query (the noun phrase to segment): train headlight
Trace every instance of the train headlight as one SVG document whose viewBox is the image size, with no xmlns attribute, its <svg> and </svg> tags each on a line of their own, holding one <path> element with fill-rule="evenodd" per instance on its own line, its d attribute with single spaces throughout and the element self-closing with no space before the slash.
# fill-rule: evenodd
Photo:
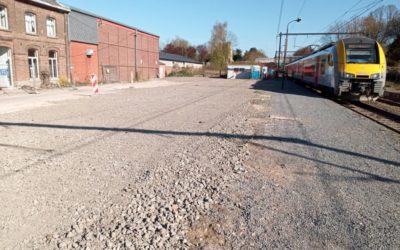
<svg viewBox="0 0 400 250">
<path fill-rule="evenodd" d="M 355 75 L 350 73 L 345 73 L 344 76 L 345 74 L 345 78 L 355 78 Z"/>
<path fill-rule="evenodd" d="M 371 77 L 373 79 L 379 79 L 380 78 L 380 74 L 378 73 L 374 74 L 372 74 Z"/>
</svg>

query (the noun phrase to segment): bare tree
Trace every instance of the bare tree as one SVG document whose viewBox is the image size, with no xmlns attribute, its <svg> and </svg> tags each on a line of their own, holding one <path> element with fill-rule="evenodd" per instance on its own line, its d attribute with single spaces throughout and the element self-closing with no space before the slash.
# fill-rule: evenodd
<svg viewBox="0 0 400 250">
<path fill-rule="evenodd" d="M 327 32 L 338 33 L 357 33 L 361 34 L 363 29 L 362 30 L 363 24 L 363 19 L 359 18 L 357 18 L 351 22 L 346 21 L 338 22 L 337 22 L 330 26 L 330 27 Z M 355 36 L 356 35 L 344 34 L 339 34 L 335 35 L 329 35 L 323 36 L 320 41 L 324 44 L 335 42 L 342 39 L 353 36 Z"/>
<path fill-rule="evenodd" d="M 175 47 L 179 47 L 186 48 L 190 46 L 190 43 L 186 40 L 182 38 L 178 37 L 177 37 L 171 41 L 170 44 L 174 45 Z"/>
<path fill-rule="evenodd" d="M 382 6 L 373 11 L 366 16 L 357 18 L 353 20 L 349 21 L 338 22 L 334 24 L 329 28 L 329 32 L 336 32 L 359 33 L 364 35 L 381 43 L 385 47 L 386 47 L 393 42 L 399 32 L 395 27 L 397 27 L 396 22 L 400 17 L 400 13 L 396 6 L 392 5 L 388 5 L 386 6 Z M 335 36 L 325 36 L 320 40 L 325 43 L 329 42 L 333 42 L 347 37 L 351 35 L 337 35 Z"/>
<path fill-rule="evenodd" d="M 254 48 L 250 48 L 250 50 L 246 51 L 243 57 L 243 59 L 244 61 L 253 62 L 258 58 L 262 58 L 266 57 L 265 53 L 261 50 L 256 49 L 258 48 L 252 47 Z"/>
<path fill-rule="evenodd" d="M 194 59 L 196 59 L 197 53 L 196 48 L 190 45 L 190 44 L 187 40 L 177 37 L 164 46 L 164 47 L 163 51 L 169 53 L 176 54 L 188 57 Z"/>
<path fill-rule="evenodd" d="M 308 47 L 304 47 L 299 49 L 295 52 L 294 52 L 293 56 L 297 56 L 299 57 L 306 56 L 314 52 L 314 50 L 310 47 L 312 46 L 306 46 Z"/>
<path fill-rule="evenodd" d="M 209 51 L 207 47 L 207 45 L 199 45 L 196 47 L 197 53 L 197 60 L 204 63 L 210 61 L 210 55 Z"/>
<path fill-rule="evenodd" d="M 228 26 L 227 22 L 221 23 L 217 22 L 213 27 L 211 37 L 209 44 L 211 55 L 211 62 L 214 67 L 219 70 L 221 76 L 222 69 L 223 71 L 227 67 L 228 63 L 232 61 L 232 43 L 236 41 L 235 37 L 232 33 L 228 31 Z"/>
</svg>

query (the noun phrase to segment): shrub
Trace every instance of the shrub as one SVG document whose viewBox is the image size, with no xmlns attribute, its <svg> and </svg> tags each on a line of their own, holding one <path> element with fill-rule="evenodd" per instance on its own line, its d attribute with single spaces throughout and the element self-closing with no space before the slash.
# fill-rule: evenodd
<svg viewBox="0 0 400 250">
<path fill-rule="evenodd" d="M 192 77 L 194 76 L 194 72 L 193 69 L 189 68 L 183 68 L 179 70 L 175 70 L 171 72 L 168 76 L 173 77 L 171 76 L 180 77 Z"/>
<path fill-rule="evenodd" d="M 60 87 L 70 87 L 71 85 L 67 78 L 63 76 L 58 79 L 58 83 Z"/>
</svg>

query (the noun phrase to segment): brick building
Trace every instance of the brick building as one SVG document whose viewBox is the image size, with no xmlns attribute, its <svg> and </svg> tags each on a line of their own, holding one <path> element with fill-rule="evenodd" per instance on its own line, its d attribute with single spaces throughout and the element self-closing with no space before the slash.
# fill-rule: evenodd
<svg viewBox="0 0 400 250">
<path fill-rule="evenodd" d="M 67 21 L 69 9 L 54 0 L 0 0 L 0 87 L 9 87 L 25 85 L 29 85 L 37 87 L 41 85 L 41 77 L 47 75 L 51 81 L 57 82 L 60 78 L 68 78 L 68 56 Z"/>
<path fill-rule="evenodd" d="M 70 43 L 71 65 L 71 75 L 74 82 L 81 83 L 88 83 L 91 75 L 94 74 L 99 75 L 98 47 L 98 43 L 97 18 L 92 15 L 84 13 L 75 9 L 71 9 L 69 16 L 69 35 Z"/>
<path fill-rule="evenodd" d="M 131 82 L 136 79 L 141 80 L 156 78 L 159 70 L 159 36 L 147 32 L 134 27 L 111 20 L 86 11 L 71 7 L 71 11 L 69 21 L 70 26 L 69 33 L 71 44 L 71 53 L 73 73 L 73 78 L 77 81 L 84 82 L 88 80 L 88 76 L 93 73 L 97 73 L 101 82 Z M 96 34 L 92 32 L 96 22 Z M 96 69 L 93 65 L 98 64 Z"/>
</svg>

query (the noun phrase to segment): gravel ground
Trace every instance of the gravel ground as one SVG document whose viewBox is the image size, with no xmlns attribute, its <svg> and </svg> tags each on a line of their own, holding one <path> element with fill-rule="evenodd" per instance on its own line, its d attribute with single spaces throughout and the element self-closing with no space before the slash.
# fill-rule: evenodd
<svg viewBox="0 0 400 250">
<path fill-rule="evenodd" d="M 381 102 L 375 102 L 374 101 L 373 106 L 377 106 L 376 107 L 389 112 L 397 115 L 400 115 L 400 106 L 393 105 Z"/>
<path fill-rule="evenodd" d="M 0 147 L 6 157 L 0 160 L 0 249 L 231 249 L 308 248 L 379 248 L 394 249 L 400 245 L 399 229 L 400 139 L 398 135 L 336 104 L 289 83 L 283 94 L 276 82 L 256 82 L 248 80 L 194 79 L 169 79 L 182 84 L 149 89 L 127 89 L 111 94 L 59 102 L 53 105 L 14 113 L 0 115 Z"/>
</svg>

